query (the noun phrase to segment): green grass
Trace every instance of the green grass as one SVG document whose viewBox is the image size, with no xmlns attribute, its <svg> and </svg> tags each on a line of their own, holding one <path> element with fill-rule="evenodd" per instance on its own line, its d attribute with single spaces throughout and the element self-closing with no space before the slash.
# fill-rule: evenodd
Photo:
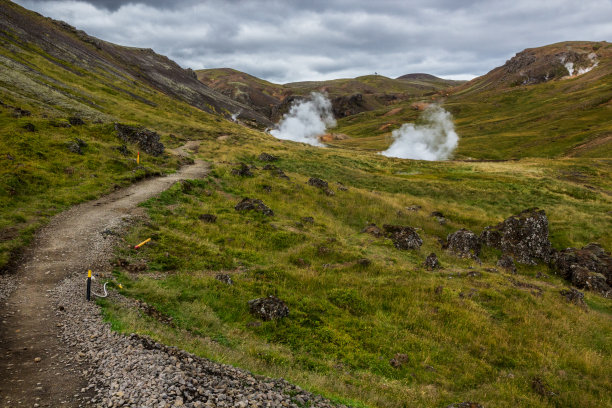
<svg viewBox="0 0 612 408">
<path fill-rule="evenodd" d="M 484 252 L 482 266 L 447 255 L 436 242 L 463 226 L 476 231 L 526 207 L 537 205 L 546 210 L 551 222 L 551 239 L 555 247 L 577 246 L 596 239 L 609 248 L 612 217 L 603 214 L 610 205 L 609 195 L 577 186 L 560 175 L 579 171 L 603 189 L 610 189 L 608 162 L 531 160 L 506 163 L 433 163 L 395 160 L 368 154 L 329 149 L 322 150 L 254 135 L 221 143 L 205 143 L 202 156 L 217 163 L 208 179 L 178 185 L 145 204 L 151 218 L 147 224 L 135 227 L 126 238 L 132 243 L 151 235 L 155 244 L 139 252 L 121 250 L 118 256 L 146 259 L 150 271 L 136 276 L 117 269 L 117 279 L 125 285 L 124 294 L 144 300 L 172 318 L 177 327 L 168 327 L 117 305 L 106 305 L 107 317 L 122 331 L 143 333 L 219 361 L 239 365 L 258 373 L 283 377 L 333 398 L 367 406 L 444 406 L 456 401 L 477 400 L 488 407 L 606 406 L 612 404 L 606 390 L 612 385 L 607 371 L 611 358 L 610 301 L 587 293 L 588 312 L 565 302 L 558 293 L 566 284 L 556 277 L 535 279 L 537 271 L 550 274 L 546 266 L 519 266 L 518 280 L 541 288 L 541 296 L 514 285 L 507 275 L 485 271 L 494 265 L 499 254 L 492 250 Z M 418 251 L 397 251 L 390 241 L 359 233 L 368 222 L 418 226 L 425 245 Z M 288 182 L 260 169 L 252 179 L 231 175 L 231 166 L 222 162 L 242 160 L 262 166 L 254 157 L 263 149 L 283 157 L 278 165 L 292 177 Z M 246 304 L 249 299 L 273 294 L 287 302 L 291 311 L 288 319 L 254 325 Z M 232 207 L 243 197 L 259 197 L 276 212 L 274 217 L 236 212 Z M 542 377 L 559 396 L 543 398 L 530 388 L 533 377 Z M 337 193 L 331 197 L 305 183 L 310 175 L 325 178 Z M 422 261 L 432 251 L 438 254 L 445 269 L 434 273 L 423 270 Z M 402 369 L 393 368 L 388 362 L 397 353 L 406 353 L 410 359 Z M 227 287 L 213 277 L 220 270 L 231 274 L 236 284 Z M 450 220 L 444 227 L 428 216 L 432 210 L 442 210 Z M 199 214 L 217 214 L 216 224 L 200 222 Z M 416 214 L 404 210 L 413 203 L 424 207 Z M 364 257 L 373 261 L 368 267 L 355 263 Z M 348 191 L 336 190 L 336 180 L 349 187 Z M 466 276 L 474 268 L 482 274 L 478 277 Z M 306 216 L 313 216 L 315 224 L 301 222 Z M 272 186 L 272 192 L 264 193 L 263 185 Z"/>
</svg>

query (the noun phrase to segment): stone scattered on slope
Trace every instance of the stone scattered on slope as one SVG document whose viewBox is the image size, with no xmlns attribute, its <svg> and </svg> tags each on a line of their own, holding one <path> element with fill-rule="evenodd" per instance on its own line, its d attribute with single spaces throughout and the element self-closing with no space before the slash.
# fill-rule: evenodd
<svg viewBox="0 0 612 408">
<path fill-rule="evenodd" d="M 466 402 L 456 403 L 447 406 L 446 408 L 484 408 L 480 403 L 467 401 Z"/>
<path fill-rule="evenodd" d="M 390 365 L 395 368 L 400 368 L 404 365 L 409 361 L 409 357 L 407 354 L 401 353 L 396 353 L 394 357 L 389 361 Z"/>
<path fill-rule="evenodd" d="M 138 145 L 140 149 L 148 154 L 155 156 L 159 156 L 163 154 L 164 150 L 164 146 L 160 141 L 160 136 L 156 132 L 140 127 L 117 123 L 115 123 L 115 129 L 119 138 L 125 142 L 133 143 Z"/>
<path fill-rule="evenodd" d="M 584 299 L 584 293 L 581 292 L 574 288 L 570 288 L 572 289 L 565 289 L 560 291 L 561 296 L 562 296 L 569 302 L 576 304 L 576 305 L 585 306 Z"/>
<path fill-rule="evenodd" d="M 515 274 L 517 273 L 517 269 L 515 265 L 514 260 L 510 255 L 502 255 L 498 261 L 496 265 L 501 268 L 508 272 Z"/>
<path fill-rule="evenodd" d="M 273 216 L 274 212 L 259 199 L 245 198 L 235 206 L 235 210 L 240 211 L 255 211 L 260 212 L 268 216 Z"/>
<path fill-rule="evenodd" d="M 217 218 L 215 215 L 211 214 L 201 214 L 199 217 L 199 219 L 205 222 L 210 223 L 215 223 Z"/>
<path fill-rule="evenodd" d="M 535 265 L 538 260 L 546 262 L 550 262 L 553 251 L 548 236 L 548 221 L 545 212 L 536 208 L 532 208 L 522 211 L 520 214 L 512 216 L 495 226 L 489 226 L 481 233 L 480 238 L 483 244 L 499 249 L 505 254 L 512 255 L 515 261 L 524 264 L 528 264 Z"/>
<path fill-rule="evenodd" d="M 273 162 L 278 160 L 280 159 L 276 156 L 264 152 L 259 155 L 258 160 L 266 162 Z"/>
<path fill-rule="evenodd" d="M 407 226 L 393 225 L 385 224 L 383 227 L 386 236 L 388 236 L 392 240 L 395 247 L 402 250 L 417 249 L 424 243 L 414 228 Z"/>
<path fill-rule="evenodd" d="M 81 139 L 79 138 L 75 138 L 75 139 L 67 144 L 68 150 L 74 153 L 82 155 L 83 153 L 82 148 L 87 147 L 87 143 Z"/>
<path fill-rule="evenodd" d="M 255 175 L 251 172 L 251 167 L 244 163 L 240 163 L 240 167 L 232 169 L 231 172 L 234 176 L 235 175 L 243 177 L 251 177 Z"/>
<path fill-rule="evenodd" d="M 308 181 L 307 183 L 312 186 L 325 190 L 326 189 L 328 189 L 328 182 L 325 181 L 319 178 L 317 178 L 311 177 Z"/>
<path fill-rule="evenodd" d="M 612 297 L 612 257 L 599 244 L 591 243 L 580 249 L 572 248 L 568 248 L 558 252 L 553 261 L 553 267 L 559 275 L 568 280 L 575 286 L 582 289 L 587 289 L 601 294 L 606 297 Z"/>
<path fill-rule="evenodd" d="M 228 285 L 233 285 L 233 281 L 230 275 L 225 273 L 220 273 L 215 275 L 215 279 Z"/>
<path fill-rule="evenodd" d="M 367 225 L 361 230 L 361 233 L 367 233 L 373 236 L 378 238 L 383 236 L 384 235 L 382 231 L 376 224 L 372 223 L 371 223 Z"/>
<path fill-rule="evenodd" d="M 85 125 L 85 123 L 82 118 L 75 116 L 73 116 L 68 118 L 68 122 L 73 126 L 78 126 Z"/>
<path fill-rule="evenodd" d="M 455 255 L 462 258 L 472 258 L 477 259 L 480 253 L 481 246 L 479 237 L 471 231 L 466 229 L 462 229 L 447 235 L 447 242 L 446 246 L 449 251 Z"/>
<path fill-rule="evenodd" d="M 432 253 L 427 256 L 427 257 L 424 262 L 424 267 L 428 270 L 430 271 L 441 268 L 441 266 L 438 259 L 436 253 Z"/>
<path fill-rule="evenodd" d="M 256 317 L 260 318 L 265 321 L 278 320 L 283 318 L 289 315 L 289 309 L 283 301 L 274 296 L 269 296 L 267 297 L 254 299 L 249 301 L 248 304 L 250 313 Z"/>
</svg>

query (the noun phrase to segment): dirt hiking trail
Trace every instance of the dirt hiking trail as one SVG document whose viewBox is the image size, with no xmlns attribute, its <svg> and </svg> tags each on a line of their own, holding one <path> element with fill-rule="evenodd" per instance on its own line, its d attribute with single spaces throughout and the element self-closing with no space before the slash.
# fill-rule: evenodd
<svg viewBox="0 0 612 408">
<path fill-rule="evenodd" d="M 82 375 L 86 363 L 78 356 L 70 354 L 68 344 L 64 344 L 60 338 L 62 306 L 56 304 L 51 294 L 61 281 L 73 274 L 83 274 L 84 284 L 87 270 L 108 270 L 114 240 L 105 238 L 102 232 L 114 230 L 144 211 L 138 204 L 164 191 L 177 181 L 204 177 L 208 171 L 208 164 L 200 160 L 195 160 L 194 164 L 184 167 L 172 175 L 145 180 L 96 200 L 78 205 L 52 218 L 48 225 L 38 232 L 32 244 L 26 251 L 14 275 L 15 288 L 6 299 L 0 300 L 0 407 L 28 407 L 73 407 L 89 405 L 90 397 L 86 388 L 89 380 Z M 189 151 L 196 152 L 199 142 L 191 141 L 174 152 L 187 157 Z M 83 297 L 86 287 L 83 283 Z"/>
</svg>

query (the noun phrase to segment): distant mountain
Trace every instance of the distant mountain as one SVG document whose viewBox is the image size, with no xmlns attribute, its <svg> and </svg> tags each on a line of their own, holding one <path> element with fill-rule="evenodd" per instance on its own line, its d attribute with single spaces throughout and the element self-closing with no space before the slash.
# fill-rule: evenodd
<svg viewBox="0 0 612 408">
<path fill-rule="evenodd" d="M 327 93 L 331 100 L 335 116 L 340 118 L 380 108 L 401 101 L 433 94 L 441 90 L 464 83 L 462 81 L 450 81 L 426 74 L 415 74 L 419 77 L 409 78 L 411 74 L 397 79 L 393 79 L 378 75 L 370 75 L 352 78 L 323 81 L 308 81 L 283 84 L 275 84 L 236 70 L 228 68 L 197 70 L 198 79 L 208 86 L 241 103 L 246 104 L 275 121 L 285 112 L 293 101 L 309 94 L 314 91 Z"/>
<path fill-rule="evenodd" d="M 263 126 L 269 124 L 268 119 L 254 111 L 250 107 L 218 93 L 197 80 L 195 72 L 182 68 L 172 60 L 156 53 L 152 50 L 120 46 L 92 37 L 66 23 L 47 18 L 23 8 L 9 1 L 1 1 L 0 6 L 0 65 L 7 74 L 0 82 L 5 91 L 14 92 L 46 104 L 49 109 L 77 112 L 85 116 L 96 117 L 108 116 L 111 112 L 104 108 L 87 89 L 77 89 L 67 81 L 60 78 L 63 74 L 71 74 L 83 79 L 90 78 L 90 82 L 112 93 L 147 104 L 154 103 L 133 90 L 140 85 L 161 92 L 205 111 L 229 117 L 233 112 L 242 111 L 241 117 Z M 52 63 L 57 71 L 57 75 L 49 75 L 39 71 L 36 63 L 39 59 Z"/>
</svg>

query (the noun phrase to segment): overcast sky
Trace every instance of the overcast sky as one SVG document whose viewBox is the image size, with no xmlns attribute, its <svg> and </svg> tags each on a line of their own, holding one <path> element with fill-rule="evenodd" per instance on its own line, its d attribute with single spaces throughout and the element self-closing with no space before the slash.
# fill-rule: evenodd
<svg viewBox="0 0 612 408">
<path fill-rule="evenodd" d="M 568 40 L 612 41 L 612 0 L 510 0 L 506 1 L 448 0 L 397 1 L 383 0 L 199 0 L 84 0 L 78 1 L 36 0 L 14 0 L 19 4 L 47 16 L 66 21 L 96 37 L 123 45 L 150 48 L 173 59 L 182 66 L 195 69 L 221 67 L 231 67 L 277 83 L 340 78 L 378 73 L 390 77 L 416 72 L 424 72 L 447 78 L 466 79 L 481 75 L 498 66 L 523 49 Z"/>
</svg>

